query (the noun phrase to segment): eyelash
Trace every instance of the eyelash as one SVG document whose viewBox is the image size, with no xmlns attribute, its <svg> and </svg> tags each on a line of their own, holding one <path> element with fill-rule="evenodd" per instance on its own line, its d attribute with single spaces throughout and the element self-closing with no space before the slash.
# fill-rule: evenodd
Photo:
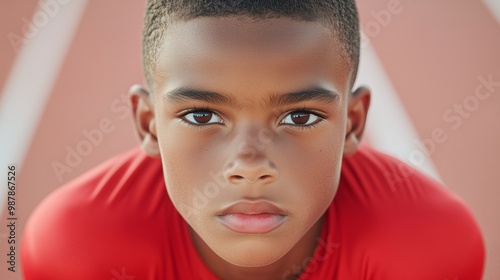
<svg viewBox="0 0 500 280">
<path fill-rule="evenodd" d="M 319 119 L 315 122 L 311 124 L 307 125 L 297 125 L 285 124 L 291 126 L 295 129 L 304 130 L 308 130 L 313 129 L 317 126 L 323 122 L 324 122 L 326 117 L 322 114 L 313 109 L 306 107 L 301 107 L 303 108 L 290 110 L 283 114 L 283 116 L 280 121 L 280 123 L 290 114 L 295 112 L 299 112 L 311 114 L 317 116 Z"/>
<path fill-rule="evenodd" d="M 185 120 L 184 117 L 189 114 L 192 113 L 200 112 L 205 111 L 211 112 L 219 116 L 221 115 L 214 110 L 208 107 L 196 107 L 195 105 L 195 107 L 182 111 L 178 116 L 179 119 L 185 124 L 189 126 L 197 129 L 201 129 L 206 126 L 208 125 L 206 124 L 195 124 L 191 122 Z"/>
<path fill-rule="evenodd" d="M 302 130 L 314 129 L 314 128 L 325 120 L 325 116 L 312 109 L 304 107 L 300 109 L 294 109 L 289 111 L 285 113 L 283 118 L 280 119 L 282 120 L 291 113 L 297 112 L 301 112 L 315 115 L 320 119 L 312 124 L 306 125 L 294 125 L 286 124 Z M 220 118 L 222 119 L 221 115 L 214 110 L 208 107 L 194 107 L 183 111 L 177 116 L 187 125 L 199 129 L 209 125 L 214 125 L 212 124 L 195 124 L 184 119 L 185 116 L 191 113 L 201 112 L 206 111 L 216 114 Z"/>
</svg>

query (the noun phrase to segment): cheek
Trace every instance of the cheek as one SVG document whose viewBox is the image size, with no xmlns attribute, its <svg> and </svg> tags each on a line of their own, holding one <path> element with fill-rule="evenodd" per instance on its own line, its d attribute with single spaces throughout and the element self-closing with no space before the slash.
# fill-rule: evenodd
<svg viewBox="0 0 500 280">
<path fill-rule="evenodd" d="M 289 190 L 294 201 L 295 205 L 301 205 L 307 218 L 313 220 L 318 218 L 330 204 L 336 192 L 340 176 L 340 172 L 342 157 L 343 138 L 330 135 L 330 137 L 317 137 L 318 140 L 310 143 L 297 146 L 302 148 L 296 150 L 296 152 L 286 160 L 289 164 L 289 169 L 285 171 L 287 174 L 289 182 L 295 186 Z"/>
<path fill-rule="evenodd" d="M 209 177 L 209 174 L 217 172 L 216 168 L 217 164 L 215 161 L 218 158 L 213 153 L 217 153 L 211 144 L 209 137 L 203 137 L 202 135 L 188 132 L 184 129 L 169 130 L 167 126 L 165 129 L 158 131 L 160 148 L 162 156 L 162 160 L 166 186 L 170 197 L 175 206 L 182 204 L 190 206 L 193 202 L 193 196 L 197 193 L 196 190 L 203 192 Z"/>
</svg>

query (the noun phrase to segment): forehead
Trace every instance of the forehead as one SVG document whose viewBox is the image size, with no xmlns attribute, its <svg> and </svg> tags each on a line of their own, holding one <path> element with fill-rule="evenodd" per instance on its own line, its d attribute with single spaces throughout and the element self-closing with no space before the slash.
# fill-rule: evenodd
<svg viewBox="0 0 500 280">
<path fill-rule="evenodd" d="M 177 45 L 181 44 L 185 46 L 190 45 L 194 48 L 198 46 L 190 44 L 193 39 L 206 44 L 202 47 L 210 47 L 211 50 L 220 51 L 230 51 L 237 50 L 250 51 L 258 49 L 265 50 L 271 52 L 285 49 L 296 50 L 308 47 L 329 32 L 326 27 L 317 22 L 311 22 L 297 21 L 290 18 L 253 19 L 241 16 L 220 17 L 222 18 L 208 17 L 197 18 L 186 22 L 177 22 L 169 28 L 169 34 L 175 37 L 169 42 Z"/>
<path fill-rule="evenodd" d="M 345 92 L 351 72 L 347 59 L 341 52 L 340 43 L 329 28 L 316 21 L 299 21 L 287 17 L 255 20 L 240 15 L 220 18 L 210 17 L 197 18 L 184 22 L 176 22 L 168 28 L 163 40 L 156 63 L 156 70 L 153 74 L 157 87 L 154 91 L 165 92 L 173 88 L 183 86 L 196 87 L 219 92 L 237 92 L 243 89 L 253 90 L 253 92 L 290 90 L 330 82 L 338 93 Z"/>
</svg>

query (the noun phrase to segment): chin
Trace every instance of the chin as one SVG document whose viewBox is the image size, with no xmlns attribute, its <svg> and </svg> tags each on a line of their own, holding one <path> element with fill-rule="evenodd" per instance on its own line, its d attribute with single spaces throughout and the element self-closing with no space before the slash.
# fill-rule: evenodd
<svg viewBox="0 0 500 280">
<path fill-rule="evenodd" d="M 253 240 L 245 240 L 241 241 L 237 241 L 237 244 L 227 242 L 222 250 L 215 251 L 222 259 L 236 266 L 245 267 L 263 267 L 271 264 L 282 258 L 285 254 L 289 252 L 291 248 L 286 248 L 282 242 L 274 240 L 265 242 Z"/>
</svg>

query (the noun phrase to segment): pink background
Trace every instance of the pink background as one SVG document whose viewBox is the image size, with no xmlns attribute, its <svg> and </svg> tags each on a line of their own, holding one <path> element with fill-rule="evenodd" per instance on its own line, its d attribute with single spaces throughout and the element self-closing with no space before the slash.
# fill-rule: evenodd
<svg viewBox="0 0 500 280">
<path fill-rule="evenodd" d="M 447 139 L 436 144 L 429 156 L 437 174 L 445 184 L 468 204 L 483 231 L 487 248 L 487 261 L 484 280 L 500 279 L 500 218 L 498 169 L 500 162 L 500 87 L 496 87 L 489 96 L 475 104 L 473 95 L 481 77 L 492 75 L 493 81 L 500 81 L 500 31 L 498 17 L 499 11 L 481 1 L 379 0 L 357 1 L 364 31 L 369 39 L 363 46 L 374 51 L 386 76 L 417 136 L 416 141 L 431 137 L 434 129 L 442 129 Z M 36 127 L 23 150 L 26 156 L 8 159 L 18 165 L 17 195 L 18 215 L 17 241 L 21 240 L 24 224 L 36 205 L 54 189 L 106 159 L 136 145 L 136 140 L 129 114 L 125 111 L 127 104 L 122 100 L 132 83 L 143 83 L 141 59 L 141 32 L 144 1 L 134 0 L 117 0 L 97 1 L 87 1 L 70 40 L 69 50 L 62 54 L 62 64 L 55 73 L 57 77 L 51 82 L 46 104 L 41 104 L 41 114 L 37 119 Z M 8 36 L 13 33 L 23 36 L 23 18 L 30 20 L 39 8 L 37 0 L 1 1 L 0 9 L 0 102 L 7 102 L 5 96 L 9 94 L 7 84 L 13 80 L 13 70 L 28 46 L 44 56 L 43 50 L 37 50 L 37 36 L 45 36 L 42 31 L 16 52 Z M 68 172 L 58 176 L 52 167 L 55 162 L 65 163 L 68 148 L 75 149 L 86 139 L 84 132 L 99 129 L 99 123 L 105 119 L 111 123 L 112 131 L 103 134 L 102 140 Z M 23 279 L 20 272 L 13 273 L 6 271 L 7 227 L 0 226 L 0 279 Z M 470 110 L 464 118 L 455 113 L 450 114 L 462 122 L 453 130 L 454 123 L 443 118 L 443 114 L 462 102 Z M 42 29 L 49 30 L 51 22 L 60 16 L 57 12 Z M 15 127 L 0 132 L 13 135 L 21 128 Z M 61 13 L 72 1 L 60 0 Z M 384 125 L 371 130 L 384 134 Z M 18 119 L 7 119 L 16 126 Z M 1 151 L 7 151 L 12 147 L 0 147 Z M 372 143 L 373 136 L 367 135 L 368 142 Z M 38 93 L 25 93 L 28 98 Z M 6 221 L 4 206 L 2 221 Z M 398 154 L 404 159 L 408 154 Z M 23 105 L 16 109 L 22 112 Z M 0 199 L 6 200 L 3 192 Z M 28 75 L 25 82 L 31 81 Z"/>
</svg>

